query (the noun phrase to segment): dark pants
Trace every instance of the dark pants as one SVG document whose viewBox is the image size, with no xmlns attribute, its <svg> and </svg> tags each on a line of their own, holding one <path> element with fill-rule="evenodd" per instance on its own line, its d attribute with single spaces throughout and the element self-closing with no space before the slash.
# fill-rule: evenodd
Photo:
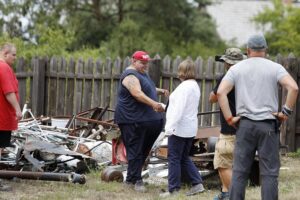
<svg viewBox="0 0 300 200">
<path fill-rule="evenodd" d="M 262 186 L 261 191 L 262 200 L 278 200 L 278 178 L 280 165 L 279 154 L 279 150 L 280 144 L 279 135 L 275 120 L 255 121 L 242 118 L 236 134 L 236 141 L 234 153 L 234 157 L 232 181 L 230 191 L 230 200 L 241 200 L 245 199 L 245 189 L 253 161 L 254 160 L 256 151 L 258 151 L 260 173 L 262 182 L 261 183 Z"/>
<path fill-rule="evenodd" d="M 193 138 L 187 138 L 179 137 L 174 135 L 170 135 L 168 139 L 168 167 L 169 171 L 168 178 L 168 188 L 169 192 L 172 192 L 176 190 L 179 190 L 181 186 L 181 176 L 183 172 L 187 177 L 191 182 L 193 186 L 194 185 L 195 185 L 203 182 L 197 168 L 191 160 L 189 156 L 189 154 L 193 140 Z"/>
<path fill-rule="evenodd" d="M 126 181 L 128 182 L 135 183 L 142 180 L 141 174 L 144 163 L 155 141 L 161 132 L 162 128 L 163 120 L 159 120 L 155 121 L 145 122 L 140 123 L 130 124 L 118 124 L 121 131 L 121 136 L 125 146 L 126 150 L 126 154 L 128 162 L 128 165 Z"/>
<path fill-rule="evenodd" d="M 10 146 L 11 136 L 11 132 L 13 131 L 0 130 L 0 148 L 4 148 Z"/>
</svg>

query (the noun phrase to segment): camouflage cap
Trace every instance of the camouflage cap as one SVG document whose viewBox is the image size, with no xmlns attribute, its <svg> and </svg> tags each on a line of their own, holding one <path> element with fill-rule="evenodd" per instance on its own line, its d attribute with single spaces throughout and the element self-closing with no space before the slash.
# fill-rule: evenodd
<svg viewBox="0 0 300 200">
<path fill-rule="evenodd" d="M 242 60 L 247 58 L 242 52 L 239 48 L 229 48 L 225 50 L 225 54 L 220 57 L 220 60 L 232 65 L 236 64 L 237 63 Z"/>
</svg>

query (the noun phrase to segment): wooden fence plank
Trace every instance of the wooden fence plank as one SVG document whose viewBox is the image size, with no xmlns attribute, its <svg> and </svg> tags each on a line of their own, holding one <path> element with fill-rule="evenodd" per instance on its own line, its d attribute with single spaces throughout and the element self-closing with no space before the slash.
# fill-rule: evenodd
<svg viewBox="0 0 300 200">
<path fill-rule="evenodd" d="M 34 95 L 32 97 L 32 111 L 35 116 L 38 117 L 42 115 L 44 115 L 44 105 L 45 91 L 44 93 L 45 88 L 46 66 L 45 59 L 37 58 L 33 60 L 33 83 L 32 91 Z"/>
<path fill-rule="evenodd" d="M 296 102 L 296 106 L 293 108 L 295 115 L 295 119 L 294 119 L 296 124 L 295 131 L 296 139 L 295 144 L 295 150 L 298 150 L 300 147 L 300 113 L 300 101 L 299 94 Z M 298 81 L 297 82 L 299 88 L 300 86 L 300 60 L 298 57 L 297 59 L 297 64 L 298 72 L 296 77 L 298 78 L 294 80 Z"/>
<path fill-rule="evenodd" d="M 282 88 L 279 84 L 278 95 L 279 100 L 278 105 L 278 111 L 280 111 L 282 107 L 283 102 L 284 102 L 286 97 L 287 91 L 282 89 Z M 285 142 L 287 142 L 286 125 L 286 123 L 282 123 L 281 127 L 280 128 L 280 132 L 281 132 L 280 136 L 280 140 L 281 144 L 288 144 Z M 278 54 L 275 59 L 275 63 L 276 62 L 283 65 L 284 67 L 284 57 L 283 59 L 282 55 Z"/>
<path fill-rule="evenodd" d="M 33 74 L 32 76 L 33 72 L 33 70 L 31 66 L 31 68 L 30 71 L 31 72 L 31 76 L 30 76 L 28 81 L 29 83 L 29 89 L 30 87 L 29 92 L 29 97 L 27 98 L 28 100 L 28 108 L 31 108 L 32 106 L 32 102 L 33 90 L 32 92 L 33 84 Z M 32 64 L 30 65 L 33 66 L 32 63 L 30 63 Z M 27 89 L 27 86 L 26 87 Z"/>
<path fill-rule="evenodd" d="M 49 86 L 48 103 L 48 114 L 51 116 L 56 116 L 57 111 L 56 109 L 57 91 L 57 68 L 58 63 L 57 58 L 53 57 L 50 61 L 50 68 L 48 76 L 49 76 L 49 83 L 48 88 Z"/>
<path fill-rule="evenodd" d="M 168 89 L 171 93 L 171 77 L 169 74 L 168 76 L 166 75 L 171 73 L 171 60 L 169 56 L 165 56 L 162 62 L 162 76 L 161 80 L 162 78 L 162 83 L 161 88 Z M 160 101 L 166 104 L 168 100 L 168 98 L 167 97 L 161 96 L 161 100 Z"/>
<path fill-rule="evenodd" d="M 221 62 L 215 62 L 214 67 L 215 65 L 214 75 L 213 80 L 214 78 L 213 84 L 213 88 L 214 88 L 216 84 L 216 80 L 220 77 L 225 73 L 225 68 L 223 63 Z M 212 124 L 213 126 L 220 125 L 220 114 L 213 114 L 212 117 Z M 220 110 L 220 108 L 218 102 L 216 103 L 214 103 L 212 107 L 212 111 Z"/>
<path fill-rule="evenodd" d="M 75 72 L 77 75 L 75 85 L 75 94 L 74 109 L 75 113 L 82 111 L 81 107 L 82 103 L 83 83 L 83 76 L 84 62 L 82 58 L 80 58 L 77 63 L 75 68 Z"/>
<path fill-rule="evenodd" d="M 60 58 L 58 63 L 57 72 L 58 77 L 57 86 L 57 91 L 56 110 L 57 110 L 56 115 L 60 116 L 65 115 L 66 111 L 65 110 L 66 106 L 65 108 L 66 100 L 65 102 L 66 94 L 66 87 L 67 79 L 66 75 L 67 71 L 67 63 L 65 59 L 64 58 Z"/>
<path fill-rule="evenodd" d="M 199 105 L 199 112 L 203 111 L 202 110 L 203 98 L 203 88 L 204 70 L 203 59 L 201 57 L 197 57 L 195 61 L 196 73 L 196 79 L 200 89 L 201 93 L 201 95 Z M 201 127 L 203 116 L 198 116 L 199 121 L 198 122 Z"/>
<path fill-rule="evenodd" d="M 76 64 L 74 59 L 72 57 L 69 61 L 67 69 L 68 78 L 67 79 L 66 98 L 66 102 L 65 107 L 66 115 L 72 116 L 70 115 L 76 114 L 73 110 L 74 106 L 74 102 L 75 98 L 74 99 L 75 79 L 75 66 Z"/>
<path fill-rule="evenodd" d="M 95 78 L 97 79 L 94 79 L 94 87 L 93 96 L 92 107 L 99 107 L 101 106 L 102 92 L 102 82 L 103 80 L 99 78 Z M 96 77 L 100 77 L 103 71 L 103 66 L 102 61 L 100 58 L 96 60 L 95 66 L 94 73 Z"/>
<path fill-rule="evenodd" d="M 124 60 L 122 67 L 122 73 L 131 63 L 131 59 L 132 58 L 126 57 Z"/>
<path fill-rule="evenodd" d="M 161 66 L 161 60 L 156 58 L 152 60 L 149 64 L 149 68 L 148 73 L 150 77 L 154 83 L 157 88 L 160 86 L 160 82 Z"/>
<path fill-rule="evenodd" d="M 44 104 L 45 111 L 45 115 L 48 116 L 50 115 L 50 110 L 49 112 L 50 107 L 49 102 L 50 104 L 49 100 L 50 82 L 50 63 L 51 59 L 48 58 L 46 64 L 47 65 L 46 68 L 45 86 L 45 106 Z"/>
<path fill-rule="evenodd" d="M 209 101 L 209 95 L 212 90 L 213 82 L 213 59 L 210 57 L 207 62 L 207 64 L 205 70 L 205 85 L 203 95 L 203 112 L 207 112 L 212 110 L 212 106 L 210 102 Z M 203 126 L 211 126 L 211 114 L 209 114 L 203 116 Z"/>
<path fill-rule="evenodd" d="M 279 99 L 279 105 L 278 110 L 281 110 L 282 102 L 284 100 L 283 98 L 283 94 L 282 87 L 279 85 L 278 95 Z M 284 65 L 284 60 L 282 56 L 283 55 L 278 54 L 275 59 L 275 62 L 280 63 L 278 64 Z"/>
<path fill-rule="evenodd" d="M 202 88 L 201 90 L 202 84 L 200 80 L 200 74 L 202 74 L 202 61 L 200 57 L 199 57 L 193 62 L 195 63 L 196 79 L 198 85 L 200 90 L 200 96 L 201 94 L 199 102 L 198 111 L 199 112 L 201 111 L 202 99 Z M 198 116 L 198 122 L 199 126 L 201 124 L 201 120 L 202 116 Z"/>
<path fill-rule="evenodd" d="M 112 79 L 113 77 L 112 83 L 112 87 L 111 104 L 111 108 L 115 108 L 117 101 L 117 93 L 119 85 L 119 79 L 121 72 L 122 61 L 121 60 L 119 56 L 114 62 L 114 64 L 112 70 Z"/>
<path fill-rule="evenodd" d="M 50 79 L 48 75 L 49 73 L 50 75 L 50 59 L 47 57 L 42 58 L 44 59 L 45 63 L 45 75 L 44 80 L 45 78 L 44 96 L 44 116 L 48 116 L 48 112 L 49 102 L 48 100 L 49 90 L 50 89 L 48 83 L 49 85 L 49 81 Z"/>
<path fill-rule="evenodd" d="M 178 69 L 179 64 L 183 61 L 182 60 L 180 56 L 177 56 L 175 60 L 173 61 L 172 66 L 172 73 L 174 74 L 173 79 L 172 86 L 172 90 L 173 92 L 178 85 L 179 85 L 181 81 L 179 79 L 177 75 Z"/>
<path fill-rule="evenodd" d="M 83 95 L 82 100 L 82 110 L 87 110 L 91 108 L 92 96 L 94 95 L 92 89 L 93 84 L 93 79 L 91 78 L 85 78 L 84 81 Z M 86 66 L 85 64 L 84 73 L 86 75 L 90 75 L 91 77 L 93 76 L 93 72 L 94 64 L 92 58 L 88 59 Z"/>
<path fill-rule="evenodd" d="M 295 151 L 296 149 L 296 119 L 295 121 L 297 112 L 293 112 L 289 118 L 286 123 L 287 142 L 289 150 L 290 151 Z M 293 54 L 290 54 L 286 60 L 287 63 L 284 65 L 287 66 L 287 69 L 291 75 L 294 79 L 295 80 L 297 80 L 298 76 L 297 78 L 298 71 L 297 60 Z M 293 108 L 296 110 L 297 110 L 297 105 Z"/>
<path fill-rule="evenodd" d="M 26 82 L 28 77 L 24 76 L 20 76 L 23 74 L 27 74 L 27 71 L 25 67 L 26 63 L 24 58 L 19 58 L 16 67 L 16 76 L 18 80 L 18 87 L 19 97 L 19 101 L 21 108 L 22 110 L 22 108 L 26 102 L 27 98 L 28 98 L 29 94 L 27 96 L 27 86 Z"/>
<path fill-rule="evenodd" d="M 112 70 L 112 62 L 110 58 L 107 58 L 106 61 L 105 66 L 104 64 L 103 74 L 106 78 L 103 79 L 103 90 L 102 97 L 101 106 L 104 107 L 108 105 L 110 106 L 111 88 L 111 84 L 112 78 L 111 80 Z M 104 114 L 103 119 L 110 119 L 112 117 L 111 113 L 105 113 L 105 116 Z"/>
</svg>

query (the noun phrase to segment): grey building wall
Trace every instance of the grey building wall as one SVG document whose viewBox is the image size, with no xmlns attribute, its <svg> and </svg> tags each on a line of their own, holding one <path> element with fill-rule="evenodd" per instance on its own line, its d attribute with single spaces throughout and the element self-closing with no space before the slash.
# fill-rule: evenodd
<svg viewBox="0 0 300 200">
<path fill-rule="evenodd" d="M 258 27 L 251 19 L 260 12 L 266 7 L 271 7 L 273 6 L 271 1 L 253 0 L 215 0 L 213 4 L 207 7 L 207 11 L 212 17 L 215 21 L 217 26 L 217 30 L 222 39 L 224 39 L 229 44 L 235 44 L 239 46 L 243 46 L 246 42 L 249 36 L 255 34 L 262 33 L 269 27 Z"/>
</svg>

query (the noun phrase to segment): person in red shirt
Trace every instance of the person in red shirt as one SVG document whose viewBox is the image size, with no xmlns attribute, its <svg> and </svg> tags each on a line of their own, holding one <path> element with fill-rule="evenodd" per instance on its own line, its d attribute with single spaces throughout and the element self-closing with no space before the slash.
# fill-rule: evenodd
<svg viewBox="0 0 300 200">
<path fill-rule="evenodd" d="M 0 158 L 1 160 L 1 155 L 3 148 L 10 146 L 11 134 L 12 130 L 16 130 L 18 126 L 18 120 L 22 119 L 22 114 L 19 103 L 18 84 L 16 77 L 12 68 L 12 65 L 16 58 L 16 49 L 15 45 L 9 43 L 5 43 L 0 46 Z M 11 187 L 3 184 L 0 181 L 0 191 L 6 191 L 11 190 Z"/>
</svg>

